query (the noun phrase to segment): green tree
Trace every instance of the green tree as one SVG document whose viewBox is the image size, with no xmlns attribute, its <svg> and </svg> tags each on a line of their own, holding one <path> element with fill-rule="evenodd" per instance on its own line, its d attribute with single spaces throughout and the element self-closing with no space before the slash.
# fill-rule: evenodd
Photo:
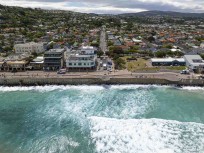
<svg viewBox="0 0 204 153">
<path fill-rule="evenodd" d="M 108 46 L 113 46 L 115 44 L 111 41 L 108 41 Z"/>
<path fill-rule="evenodd" d="M 98 57 L 100 57 L 105 53 L 102 51 L 98 51 L 97 53 Z"/>
<path fill-rule="evenodd" d="M 126 64 L 125 60 L 124 60 L 121 58 L 116 58 L 118 59 L 114 60 L 116 70 L 117 69 L 121 69 L 125 68 L 125 62 Z"/>
<path fill-rule="evenodd" d="M 204 54 L 200 54 L 200 55 L 204 61 Z"/>
<path fill-rule="evenodd" d="M 148 37 L 147 39 L 150 43 L 156 40 L 155 39 L 153 36 Z"/>
<path fill-rule="evenodd" d="M 6 52 L 12 51 L 12 48 L 10 46 L 6 46 L 6 47 L 2 49 Z"/>
<path fill-rule="evenodd" d="M 97 42 L 93 42 L 95 43 L 91 43 L 91 46 L 97 47 L 98 48 L 99 47 L 99 43 Z"/>
<path fill-rule="evenodd" d="M 166 45 L 161 46 L 164 48 L 172 49 L 174 47 L 170 44 L 166 44 Z"/>
<path fill-rule="evenodd" d="M 32 52 L 32 55 L 35 57 L 37 57 L 38 54 L 36 52 Z"/>
<path fill-rule="evenodd" d="M 162 51 L 157 51 L 155 54 L 156 57 L 161 58 L 166 57 L 166 52 Z"/>
</svg>

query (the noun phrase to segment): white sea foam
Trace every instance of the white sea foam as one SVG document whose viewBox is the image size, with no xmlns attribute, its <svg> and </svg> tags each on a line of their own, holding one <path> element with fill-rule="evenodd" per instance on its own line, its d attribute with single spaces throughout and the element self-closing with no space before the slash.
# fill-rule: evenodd
<svg viewBox="0 0 204 153">
<path fill-rule="evenodd" d="M 76 90 L 81 90 L 89 92 L 90 91 L 97 91 L 109 89 L 125 90 L 126 89 L 143 89 L 160 88 L 164 88 L 164 89 L 168 88 L 172 88 L 174 86 L 169 86 L 151 85 L 89 85 L 91 86 L 85 85 L 76 86 L 68 85 L 65 86 L 61 85 L 60 86 L 54 85 L 48 85 L 44 86 L 34 86 L 26 87 L 16 86 L 12 87 L 0 86 L 0 92 L 5 92 L 22 91 L 31 91 L 48 92 L 56 90 L 71 90 L 69 89 Z M 190 90 L 204 90 L 204 88 L 200 87 L 192 87 L 188 86 L 190 87 L 183 87 L 179 89 Z"/>
<path fill-rule="evenodd" d="M 68 96 L 64 95 L 64 96 L 60 98 L 61 109 L 60 113 L 65 112 L 65 114 L 76 114 L 73 116 L 95 116 L 95 115 L 99 116 L 115 118 L 132 118 L 136 117 L 140 118 L 157 108 L 158 103 L 156 98 L 152 93 L 147 90 L 142 90 L 140 91 L 136 90 L 125 92 L 121 92 L 117 90 L 113 90 L 109 91 L 104 89 L 104 90 L 97 92 L 75 92 L 75 96 Z M 54 107 L 55 111 L 56 107 Z"/>
<path fill-rule="evenodd" d="M 75 86 L 68 85 L 70 86 L 58 86 L 56 85 L 52 86 L 48 85 L 50 86 L 38 86 L 22 87 L 19 86 L 18 88 L 17 86 L 13 87 L 6 87 L 0 86 L 0 92 L 5 92 L 22 91 L 33 91 L 31 90 L 35 91 L 44 92 L 48 92 L 56 90 L 67 90 L 71 89 L 76 90 L 93 91 L 102 90 L 105 88 L 102 86 L 89 86 L 85 85 Z"/>
<path fill-rule="evenodd" d="M 204 87 L 196 87 L 186 86 L 181 88 L 184 90 L 195 91 L 200 91 L 198 90 L 203 91 L 204 91 Z"/>
<path fill-rule="evenodd" d="M 204 125 L 195 123 L 183 123 L 175 121 L 170 121 L 158 119 L 133 119 L 125 120 L 113 119 L 97 117 L 90 117 L 90 123 L 91 135 L 92 139 L 96 146 L 97 153 L 204 153 Z"/>
<path fill-rule="evenodd" d="M 166 86 L 162 85 L 164 86 L 158 85 L 113 85 L 109 87 L 111 88 L 109 89 L 121 89 L 119 90 L 128 89 L 142 89 L 157 88 L 162 88 L 160 87 L 164 88 L 168 88 L 171 86 Z"/>
<path fill-rule="evenodd" d="M 48 92 L 56 90 L 61 90 L 59 91 L 68 90 L 80 90 L 88 92 L 92 91 L 96 91 L 112 89 L 122 90 L 127 89 L 136 89 L 143 88 L 141 89 L 158 88 L 160 87 L 165 88 L 169 86 L 150 85 L 89 85 L 81 85 L 77 86 L 71 85 L 65 85 L 67 86 L 62 85 L 58 86 L 59 85 L 47 85 L 45 86 L 32 86 L 28 87 L 14 86 L 15 87 L 0 86 L 0 92 L 7 92 L 24 91 L 35 91 L 44 92 Z"/>
<path fill-rule="evenodd" d="M 148 88 L 152 86 L 148 85 L 113 85 L 115 86 L 107 85 L 101 85 L 103 86 L 95 85 L 90 85 L 92 86 L 85 85 L 75 86 L 69 85 L 65 86 L 61 85 L 57 86 L 57 85 L 48 85 L 44 86 L 32 86 L 28 87 L 20 86 L 9 87 L 5 86 L 0 86 L 0 91 L 3 92 L 23 91 L 31 91 L 31 90 L 43 92 L 47 92 L 57 90 L 67 90 L 71 89 L 80 90 L 88 91 L 92 90 L 95 91 L 107 89 L 133 89 L 144 88 Z"/>
</svg>

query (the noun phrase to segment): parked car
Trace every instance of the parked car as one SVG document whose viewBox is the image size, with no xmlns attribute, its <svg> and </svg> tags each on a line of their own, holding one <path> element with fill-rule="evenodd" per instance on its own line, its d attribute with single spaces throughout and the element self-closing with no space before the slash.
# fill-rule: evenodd
<svg viewBox="0 0 204 153">
<path fill-rule="evenodd" d="M 189 70 L 183 70 L 179 73 L 182 74 L 190 74 Z"/>
<path fill-rule="evenodd" d="M 107 64 L 105 62 L 103 65 L 103 69 L 106 70 L 107 70 Z"/>
<path fill-rule="evenodd" d="M 112 68 L 110 67 L 109 66 L 107 70 L 110 72 L 112 72 Z"/>
<path fill-rule="evenodd" d="M 57 71 L 57 74 L 66 74 L 66 69 L 59 69 L 61 70 Z"/>
<path fill-rule="evenodd" d="M 112 66 L 112 61 L 108 61 L 107 64 Z"/>
</svg>

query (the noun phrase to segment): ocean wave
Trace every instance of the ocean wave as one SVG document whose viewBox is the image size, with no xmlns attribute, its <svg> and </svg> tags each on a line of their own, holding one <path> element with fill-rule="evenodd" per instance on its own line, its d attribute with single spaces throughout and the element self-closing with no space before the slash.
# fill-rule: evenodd
<svg viewBox="0 0 204 153">
<path fill-rule="evenodd" d="M 63 91 L 64 90 L 75 90 L 90 91 L 110 90 L 125 90 L 148 89 L 159 89 L 157 88 L 163 89 L 167 89 L 174 88 L 182 90 L 195 91 L 200 90 L 204 90 L 204 87 L 198 87 L 184 86 L 180 88 L 174 87 L 176 86 L 166 85 L 167 86 L 161 85 L 89 85 L 81 85 L 77 86 L 71 85 L 47 85 L 45 86 L 32 86 L 28 87 L 20 86 L 9 87 L 5 86 L 0 86 L 0 92 L 6 92 L 25 91 L 34 91 L 45 92 L 49 92 L 57 90 Z"/>
<path fill-rule="evenodd" d="M 170 87 L 168 86 L 150 85 L 89 85 L 78 85 L 80 86 L 68 85 L 65 86 L 61 85 L 47 85 L 45 86 L 29 86 L 31 87 L 16 86 L 12 87 L 0 86 L 0 91 L 3 92 L 23 91 L 29 91 L 33 90 L 37 91 L 46 92 L 57 90 L 67 90 L 71 89 L 76 90 L 92 91 L 96 91 L 110 89 L 116 89 L 120 90 L 129 89 L 140 89 L 138 88 L 145 89 L 153 88 L 166 87 Z"/>
<path fill-rule="evenodd" d="M 194 152 L 199 153 L 204 153 L 204 125 L 196 123 L 184 123 L 176 121 L 157 119 L 130 119 L 126 120 L 122 119 L 114 119 L 98 117 L 89 117 L 90 122 L 91 134 L 92 140 L 95 144 L 97 152 L 104 153 L 139 153 L 190 153 Z"/>
<path fill-rule="evenodd" d="M 168 88 L 171 86 L 166 86 L 162 85 L 164 86 L 158 85 L 114 85 L 110 86 L 110 89 L 121 89 L 119 90 L 128 89 L 148 89 L 159 88 L 163 87 L 161 88 Z"/>
</svg>

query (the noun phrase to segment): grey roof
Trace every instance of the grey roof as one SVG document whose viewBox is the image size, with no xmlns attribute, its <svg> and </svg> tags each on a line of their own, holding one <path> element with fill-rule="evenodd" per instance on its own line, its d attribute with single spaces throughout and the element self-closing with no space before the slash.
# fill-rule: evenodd
<svg viewBox="0 0 204 153">
<path fill-rule="evenodd" d="M 46 54 L 49 53 L 47 54 L 52 53 L 60 53 L 64 52 L 64 49 L 51 49 L 48 51 L 44 53 Z"/>
<path fill-rule="evenodd" d="M 185 55 L 184 57 L 187 62 L 188 60 L 188 64 L 189 63 L 193 66 L 195 66 L 204 65 L 204 62 L 200 55 Z"/>
</svg>

